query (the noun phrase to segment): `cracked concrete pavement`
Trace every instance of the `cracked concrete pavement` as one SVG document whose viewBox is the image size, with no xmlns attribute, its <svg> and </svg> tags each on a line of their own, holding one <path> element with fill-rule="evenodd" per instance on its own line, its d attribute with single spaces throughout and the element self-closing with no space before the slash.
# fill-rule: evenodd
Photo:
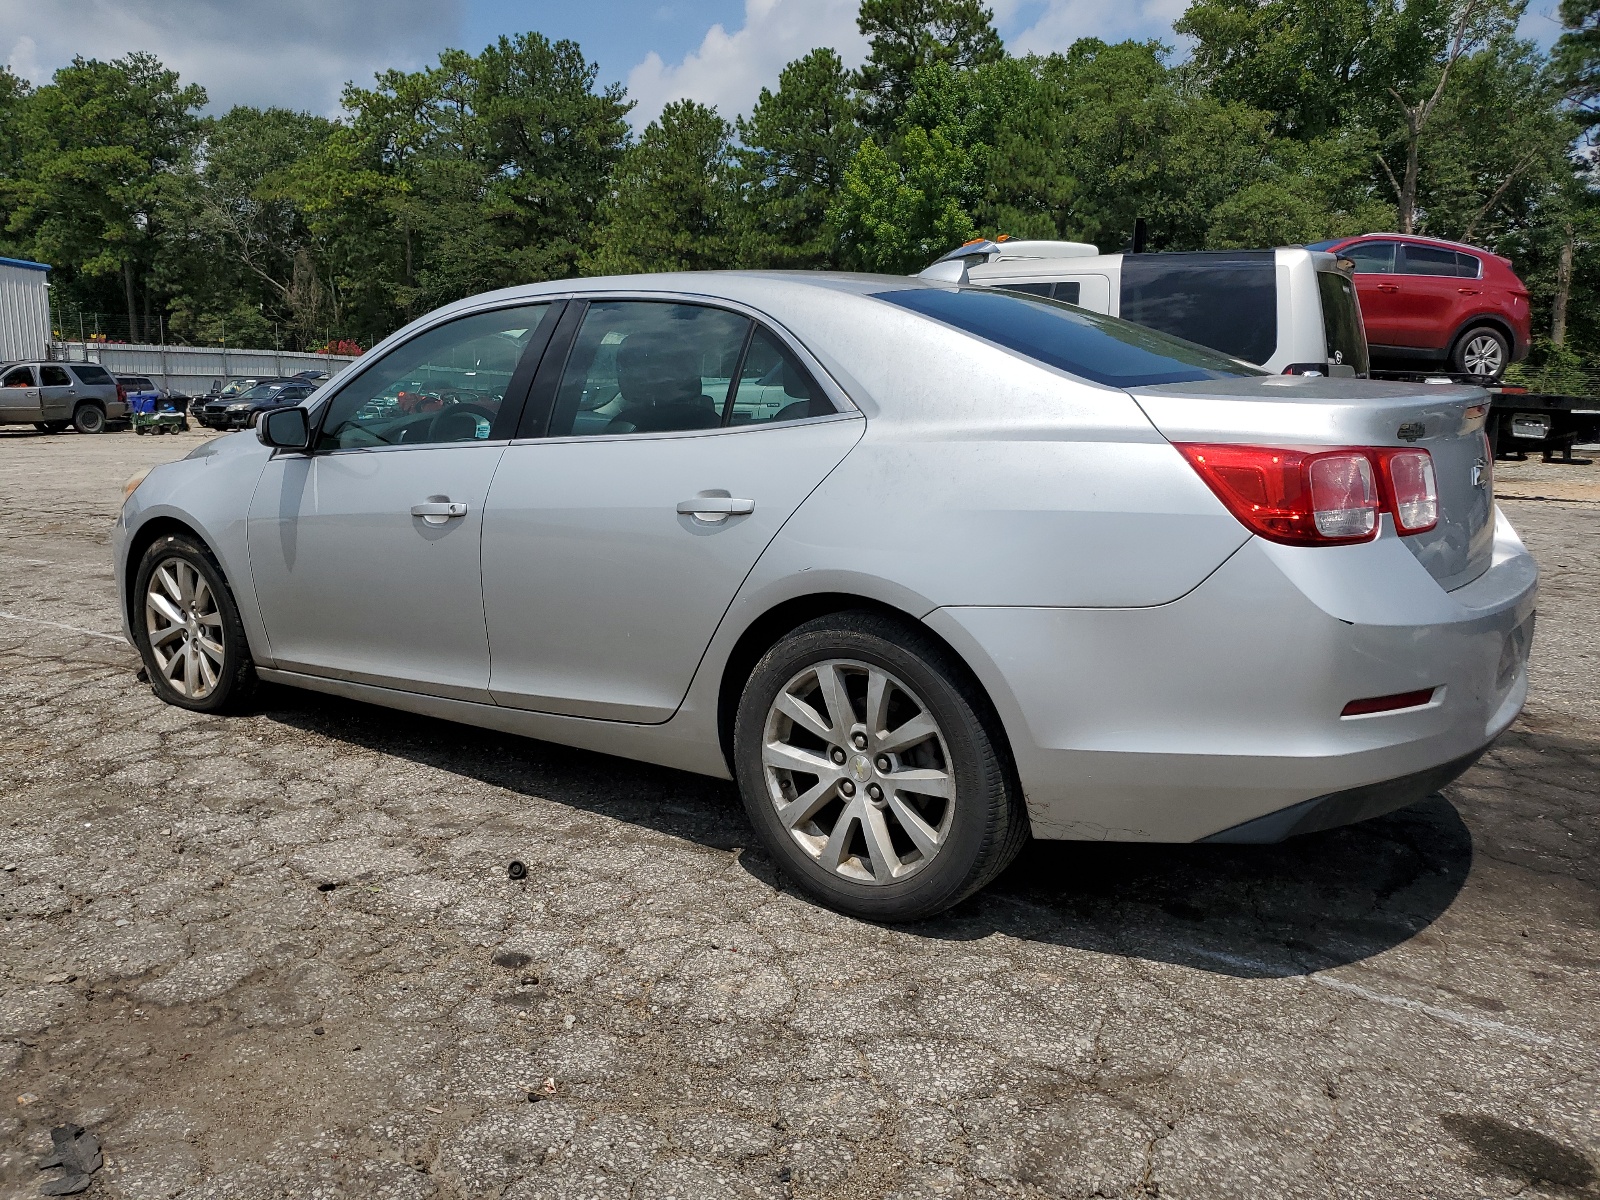
<svg viewBox="0 0 1600 1200">
<path fill-rule="evenodd" d="M 162 706 L 136 678 L 137 656 L 118 637 L 106 538 L 123 479 L 141 464 L 184 454 L 202 438 L 0 432 L 0 1107 L 0 1196 L 36 1196 L 51 1125 L 75 1121 L 100 1136 L 106 1159 L 88 1194 L 112 1197 L 1231 1197 L 1600 1197 L 1600 634 L 1600 495 L 1585 498 L 1600 468 L 1500 463 L 1499 490 L 1504 506 L 1546 570 L 1528 712 L 1486 758 L 1446 794 L 1384 819 L 1270 848 L 1037 844 L 988 891 L 937 922 L 880 928 L 817 909 L 783 888 L 752 840 L 729 784 L 316 696 L 272 689 L 250 717 L 209 718 Z M 506 878 L 510 859 L 530 864 L 526 881 Z"/>
</svg>

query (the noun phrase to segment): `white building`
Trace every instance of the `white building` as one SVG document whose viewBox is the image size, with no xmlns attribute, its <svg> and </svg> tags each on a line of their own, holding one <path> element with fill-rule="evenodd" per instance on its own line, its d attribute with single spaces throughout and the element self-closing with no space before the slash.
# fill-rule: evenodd
<svg viewBox="0 0 1600 1200">
<path fill-rule="evenodd" d="M 47 265 L 16 259 L 0 258 L 0 361 L 44 359 L 51 336 Z"/>
</svg>

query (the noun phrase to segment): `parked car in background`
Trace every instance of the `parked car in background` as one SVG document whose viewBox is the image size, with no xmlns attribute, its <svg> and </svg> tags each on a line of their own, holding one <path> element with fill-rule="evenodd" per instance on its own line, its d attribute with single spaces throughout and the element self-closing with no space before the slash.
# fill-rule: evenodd
<svg viewBox="0 0 1600 1200">
<path fill-rule="evenodd" d="M 408 325 L 311 401 L 263 412 L 254 437 L 220 438 L 130 481 L 112 537 L 120 616 L 162 701 L 205 712 L 228 709 L 263 679 L 736 780 L 755 834 L 782 870 L 818 900 L 871 919 L 915 919 L 947 908 L 997 876 L 1028 838 L 1264 843 L 1377 815 L 1423 799 L 1463 772 L 1514 719 L 1525 700 L 1538 568 L 1492 500 L 1481 389 L 1274 375 L 1212 350 L 1053 299 L 947 282 L 836 274 L 712 272 L 571 280 L 523 286 L 459 302 Z"/>
<path fill-rule="evenodd" d="M 1373 362 L 1390 370 L 1446 370 L 1489 384 L 1499 379 L 1508 365 L 1527 356 L 1530 339 L 1529 293 L 1508 259 L 1476 246 L 1409 235 L 1379 233 L 1318 242 L 1307 249 L 1330 252 L 1351 263 Z"/>
<path fill-rule="evenodd" d="M 201 405 L 194 410 L 194 414 L 201 424 L 210 428 L 223 430 L 243 428 L 253 423 L 257 415 L 264 410 L 298 402 L 310 396 L 316 390 L 316 384 L 297 378 L 258 381 L 255 386 Z"/>
<path fill-rule="evenodd" d="M 1348 268 L 1341 268 L 1333 255 L 1299 248 L 1181 253 L 1101 254 L 1090 244 L 1046 241 L 979 241 L 952 251 L 921 274 L 1043 296 L 1152 328 L 1282 374 L 1365 376 L 1368 370 L 1366 337 Z"/>
<path fill-rule="evenodd" d="M 214 378 L 204 395 L 195 399 L 202 402 L 209 402 L 221 399 L 230 399 L 272 376 L 237 376 L 224 379 Z"/>
<path fill-rule="evenodd" d="M 27 362 L 0 367 L 0 424 L 31 424 L 43 432 L 58 433 L 72 427 L 82 433 L 103 433 L 109 421 L 124 421 L 129 413 L 124 387 L 100 365 L 89 363 Z"/>
</svg>

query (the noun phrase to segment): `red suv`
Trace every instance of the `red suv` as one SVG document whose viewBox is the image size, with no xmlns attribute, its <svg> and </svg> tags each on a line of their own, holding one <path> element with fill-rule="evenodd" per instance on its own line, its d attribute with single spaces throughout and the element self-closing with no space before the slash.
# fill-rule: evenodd
<svg viewBox="0 0 1600 1200">
<path fill-rule="evenodd" d="M 1474 376 L 1487 383 L 1498 379 L 1509 363 L 1526 357 L 1530 335 L 1529 294 L 1507 259 L 1477 247 L 1403 234 L 1369 234 L 1317 243 L 1307 249 L 1329 251 L 1354 263 L 1355 282 L 1372 361 L 1394 369 L 1440 369 Z"/>
</svg>

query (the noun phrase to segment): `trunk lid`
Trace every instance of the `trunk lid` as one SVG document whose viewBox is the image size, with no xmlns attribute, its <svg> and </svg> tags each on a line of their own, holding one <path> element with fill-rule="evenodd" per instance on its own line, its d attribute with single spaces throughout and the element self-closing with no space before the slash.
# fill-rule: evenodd
<svg viewBox="0 0 1600 1200">
<path fill-rule="evenodd" d="M 1490 563 L 1493 539 L 1492 463 L 1484 430 L 1490 397 L 1478 387 L 1417 385 L 1337 378 L 1266 376 L 1141 387 L 1129 391 L 1158 430 L 1171 441 L 1236 443 L 1278 446 L 1416 447 L 1431 452 L 1439 496 L 1439 522 L 1432 530 L 1401 539 L 1444 590 L 1452 590 L 1474 580 Z"/>
</svg>

